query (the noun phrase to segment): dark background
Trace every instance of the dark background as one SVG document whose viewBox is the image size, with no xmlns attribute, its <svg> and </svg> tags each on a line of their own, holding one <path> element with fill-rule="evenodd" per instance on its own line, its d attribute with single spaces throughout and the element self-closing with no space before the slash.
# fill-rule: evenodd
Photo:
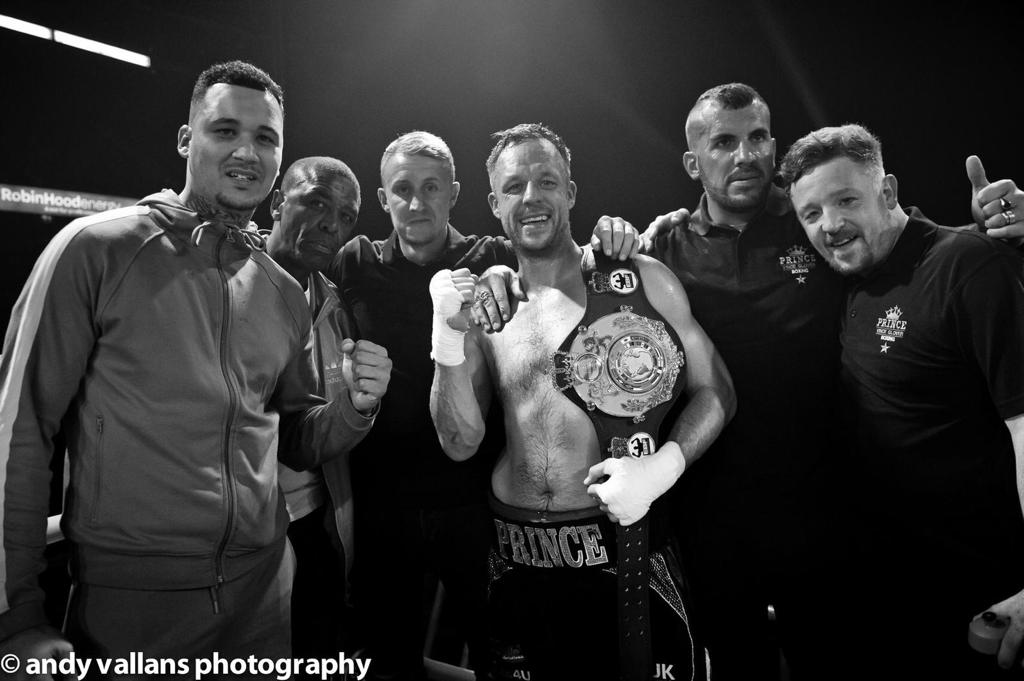
<svg viewBox="0 0 1024 681">
<path fill-rule="evenodd" d="M 1021 161 L 1023 36 L 1018 3 L 772 3 L 762 0 L 547 0 L 210 1 L 106 0 L 102 2 L 0 1 L 0 12 L 148 54 L 154 67 L 145 69 L 0 28 L 0 182 L 136 197 L 167 187 L 182 189 L 185 165 L 175 151 L 176 129 L 186 121 L 190 91 L 197 73 L 215 61 L 241 57 L 266 69 L 286 89 L 285 165 L 305 155 L 334 155 L 350 163 L 364 185 L 360 231 L 381 239 L 391 228 L 375 199 L 380 153 L 397 134 L 420 127 L 442 135 L 454 150 L 462 193 L 452 221 L 464 233 L 497 234 L 500 226 L 487 210 L 484 160 L 491 145 L 490 132 L 521 122 L 543 120 L 563 135 L 573 150 L 573 176 L 580 189 L 572 223 L 577 240 L 583 240 L 600 214 L 619 214 L 644 228 L 655 214 L 697 203 L 699 188 L 682 174 L 683 121 L 696 96 L 712 85 L 737 79 L 757 87 L 771 107 L 780 156 L 794 139 L 816 126 L 861 121 L 883 138 L 887 168 L 899 177 L 902 203 L 922 206 L 938 222 L 967 223 L 969 188 L 962 166 L 966 155 L 979 153 L 991 177 L 1024 177 Z M 0 212 L 0 314 L 6 317 L 37 254 L 67 219 Z M 254 217 L 263 228 L 271 226 L 266 203 Z"/>
</svg>

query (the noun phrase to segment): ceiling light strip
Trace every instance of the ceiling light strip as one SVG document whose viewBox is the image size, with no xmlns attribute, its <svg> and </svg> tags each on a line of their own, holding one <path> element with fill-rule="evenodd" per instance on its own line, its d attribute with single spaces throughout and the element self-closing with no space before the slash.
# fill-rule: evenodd
<svg viewBox="0 0 1024 681">
<path fill-rule="evenodd" d="M 52 40 L 52 30 L 47 27 L 0 14 L 0 27 L 12 30 L 48 40 Z"/>
<path fill-rule="evenodd" d="M 95 53 L 146 68 L 151 66 L 151 59 L 146 55 L 128 50 L 73 34 L 3 15 L 0 15 L 0 28 L 5 28 L 37 37 L 54 41 L 61 44 Z"/>
<path fill-rule="evenodd" d="M 146 68 L 150 68 L 150 60 L 148 56 L 104 43 L 61 31 L 55 29 L 53 38 L 56 42 L 80 49 L 92 52 Z"/>
</svg>

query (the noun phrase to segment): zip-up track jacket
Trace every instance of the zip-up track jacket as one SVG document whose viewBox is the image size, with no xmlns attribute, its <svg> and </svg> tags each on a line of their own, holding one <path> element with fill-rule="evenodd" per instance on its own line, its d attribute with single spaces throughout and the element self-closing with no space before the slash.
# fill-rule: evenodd
<svg viewBox="0 0 1024 681">
<path fill-rule="evenodd" d="M 203 223 L 167 189 L 130 207 L 75 220 L 57 235 L 39 259 L 13 311 L 0 360 L 0 496 L 2 552 L 0 563 L 0 639 L 45 622 L 37 574 L 42 570 L 53 436 L 62 429 L 68 444 L 71 476 L 61 526 L 72 543 L 75 578 L 84 583 L 143 589 L 204 588 L 244 574 L 281 540 L 289 523 L 276 481 L 277 458 L 297 469 L 315 466 L 358 443 L 373 422 L 357 413 L 346 397 L 329 404 L 319 397 L 310 352 L 310 313 L 301 287 L 244 233 L 217 223 Z"/>
</svg>

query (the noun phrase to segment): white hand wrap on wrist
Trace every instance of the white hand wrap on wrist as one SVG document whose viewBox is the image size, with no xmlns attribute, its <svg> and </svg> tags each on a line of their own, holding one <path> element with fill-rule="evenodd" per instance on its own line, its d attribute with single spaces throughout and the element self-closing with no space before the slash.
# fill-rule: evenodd
<svg viewBox="0 0 1024 681">
<path fill-rule="evenodd" d="M 446 366 L 455 366 L 465 362 L 464 345 L 465 333 L 452 328 L 448 323 L 448 318 L 458 313 L 462 305 L 462 296 L 451 280 L 451 270 L 445 269 L 435 273 L 430 282 L 429 288 L 434 310 L 431 335 L 431 357 L 439 364 Z"/>
<path fill-rule="evenodd" d="M 624 458 L 620 460 L 621 472 L 617 474 L 612 474 L 610 480 L 604 484 L 606 491 L 602 495 L 602 499 L 623 526 L 631 525 L 641 519 L 648 511 L 652 503 L 666 492 L 684 472 L 686 463 L 680 448 L 676 442 L 669 441 L 653 454 L 636 458 Z"/>
<path fill-rule="evenodd" d="M 668 484 L 661 493 L 668 490 L 676 480 L 680 478 L 685 471 L 686 467 L 686 461 L 679 444 L 672 440 L 667 440 L 658 451 L 663 453 L 658 465 L 660 469 L 660 474 L 664 476 L 665 480 Z"/>
<path fill-rule="evenodd" d="M 465 361 L 464 346 L 464 340 L 465 332 L 461 332 L 451 328 L 448 324 L 446 316 L 436 313 L 433 316 L 431 340 L 432 344 L 431 357 L 439 364 L 446 366 L 455 366 L 461 364 Z"/>
</svg>

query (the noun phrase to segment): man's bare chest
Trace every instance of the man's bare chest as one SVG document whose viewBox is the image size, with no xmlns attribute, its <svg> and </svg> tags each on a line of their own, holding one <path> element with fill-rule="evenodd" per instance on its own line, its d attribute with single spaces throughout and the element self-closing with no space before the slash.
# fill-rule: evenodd
<svg viewBox="0 0 1024 681">
<path fill-rule="evenodd" d="M 521 303 L 516 315 L 501 332 L 487 337 L 490 350 L 489 354 L 500 391 L 508 397 L 520 397 L 534 393 L 542 385 L 550 385 L 548 371 L 552 355 L 582 318 L 585 307 L 560 291 L 552 290 L 532 297 L 528 302 Z"/>
</svg>

